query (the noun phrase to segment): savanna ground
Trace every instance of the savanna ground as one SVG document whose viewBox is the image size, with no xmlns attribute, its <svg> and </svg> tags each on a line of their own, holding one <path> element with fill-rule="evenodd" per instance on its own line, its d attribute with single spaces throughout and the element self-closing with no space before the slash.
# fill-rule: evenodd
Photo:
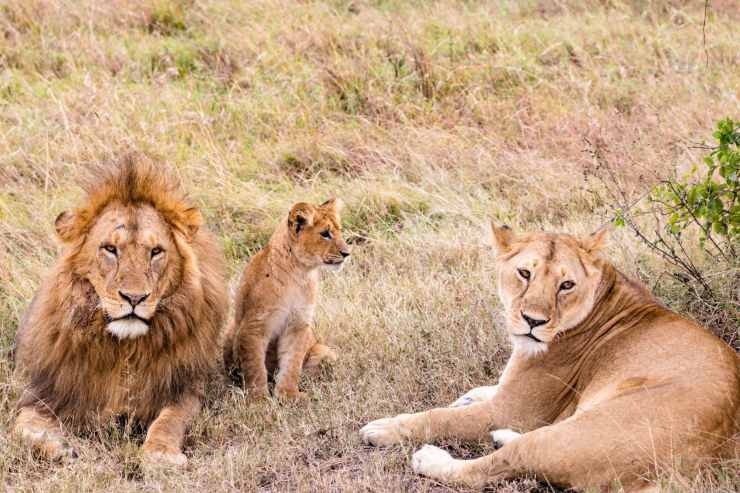
<svg viewBox="0 0 740 493">
<path fill-rule="evenodd" d="M 472 387 L 495 382 L 511 348 L 498 317 L 487 225 L 491 217 L 520 229 L 547 229 L 587 234 L 609 220 L 598 182 L 590 179 L 596 144 L 626 190 L 637 196 L 660 178 L 684 170 L 702 155 L 692 144 L 708 139 L 717 119 L 737 115 L 740 83 L 739 2 L 711 1 L 703 43 L 704 1 L 408 1 L 392 0 L 320 1 L 258 0 L 1 0 L 0 9 L 0 487 L 12 491 L 447 491 L 446 487 L 413 475 L 409 466 L 411 446 L 380 450 L 361 445 L 357 429 L 371 419 L 448 403 Z M 340 275 L 324 275 L 316 330 L 343 355 L 337 366 L 303 382 L 312 399 L 299 405 L 250 404 L 239 390 L 214 383 L 212 402 L 196 421 L 185 446 L 190 462 L 185 472 L 145 475 L 138 466 L 141 436 L 117 429 L 101 430 L 98 437 L 71 439 L 82 457 L 64 467 L 37 460 L 9 434 L 17 394 L 9 354 L 18 322 L 57 249 L 52 236 L 52 220 L 81 196 L 75 182 L 88 163 L 112 159 L 129 149 L 144 152 L 172 164 L 224 245 L 233 287 L 247 259 L 262 245 L 293 202 L 340 196 L 347 202 L 344 224 L 354 248 L 353 261 Z M 625 230 L 614 232 L 607 254 L 627 273 L 645 280 L 665 302 L 688 316 L 701 318 L 685 287 L 671 276 L 672 269 Z M 730 461 L 696 479 L 665 472 L 661 484 L 669 491 L 738 491 L 738 461 Z M 470 457 L 490 451 L 490 444 L 447 443 L 456 455 Z M 525 491 L 548 486 L 526 481 L 499 487 L 499 491 Z M 718 283 L 737 272 L 717 272 Z"/>
</svg>

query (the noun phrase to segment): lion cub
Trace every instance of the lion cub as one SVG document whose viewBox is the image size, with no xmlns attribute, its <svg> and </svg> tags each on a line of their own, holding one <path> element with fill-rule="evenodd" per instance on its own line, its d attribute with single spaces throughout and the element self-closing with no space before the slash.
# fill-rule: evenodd
<svg viewBox="0 0 740 493">
<path fill-rule="evenodd" d="M 319 267 L 339 271 L 350 254 L 348 246 L 342 237 L 339 213 L 341 200 L 332 199 L 318 206 L 306 203 L 296 203 L 272 236 L 267 246 L 254 256 L 245 269 L 237 295 L 235 318 L 227 333 L 224 349 L 224 359 L 227 371 L 240 371 L 246 389 L 258 398 L 268 396 L 268 373 L 277 370 L 274 392 L 277 398 L 290 399 L 300 397 L 304 394 L 297 389 L 302 368 L 315 369 L 322 360 L 334 361 L 337 357 L 333 350 L 317 341 L 311 326 L 313 321 L 318 291 Z"/>
</svg>

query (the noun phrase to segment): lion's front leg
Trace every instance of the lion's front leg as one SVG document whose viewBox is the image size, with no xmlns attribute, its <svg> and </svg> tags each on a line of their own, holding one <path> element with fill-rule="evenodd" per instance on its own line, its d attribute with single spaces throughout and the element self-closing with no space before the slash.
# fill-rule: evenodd
<svg viewBox="0 0 740 493">
<path fill-rule="evenodd" d="M 281 399 L 294 399 L 303 397 L 303 393 L 299 391 L 298 386 L 304 362 L 313 342 L 313 336 L 309 325 L 301 324 L 290 328 L 280 338 L 278 342 L 278 353 L 279 369 L 276 377 L 275 396 Z"/>
<path fill-rule="evenodd" d="M 432 441 L 442 438 L 456 438 L 473 440 L 483 438 L 494 425 L 495 416 L 492 401 L 483 401 L 460 407 L 434 409 L 429 411 L 411 414 L 402 414 L 395 417 L 376 420 L 363 427 L 360 431 L 363 440 L 367 443 L 378 446 L 386 446 L 398 443 L 405 439 L 418 442 L 423 441 Z"/>
<path fill-rule="evenodd" d="M 49 459 L 54 460 L 62 460 L 70 458 L 76 458 L 77 455 L 73 448 L 67 443 L 61 431 L 61 425 L 57 419 L 41 414 L 38 410 L 33 407 L 24 407 L 20 411 L 15 424 L 15 432 L 35 449 Z"/>
<path fill-rule="evenodd" d="M 201 409 L 200 399 L 192 394 L 186 394 L 175 404 L 164 407 L 160 412 L 158 417 L 152 422 L 148 430 L 146 438 L 142 447 L 145 461 L 150 465 L 171 465 L 184 466 L 187 462 L 186 456 L 182 453 L 181 448 L 185 433 L 188 426 Z"/>
</svg>

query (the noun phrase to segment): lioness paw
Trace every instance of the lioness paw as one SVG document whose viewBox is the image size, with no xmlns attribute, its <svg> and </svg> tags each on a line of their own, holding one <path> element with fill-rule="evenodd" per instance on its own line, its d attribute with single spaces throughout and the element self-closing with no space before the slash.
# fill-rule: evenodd
<svg viewBox="0 0 740 493">
<path fill-rule="evenodd" d="M 177 448 L 160 444 L 149 444 L 145 443 L 143 447 L 143 457 L 145 465 L 151 467 L 182 467 L 186 466 L 188 461 L 186 456 Z"/>
<path fill-rule="evenodd" d="M 522 435 L 510 429 L 500 429 L 498 430 L 494 430 L 491 434 L 492 439 L 494 447 L 499 448 L 503 446 L 517 438 Z"/>
<path fill-rule="evenodd" d="M 498 386 L 486 386 L 472 389 L 468 392 L 449 405 L 449 407 L 459 407 L 471 404 L 475 402 L 479 402 L 491 399 L 496 395 Z"/>
<path fill-rule="evenodd" d="M 403 438 L 401 431 L 401 423 L 402 419 L 409 415 L 403 414 L 395 417 L 376 420 L 369 423 L 360 429 L 360 434 L 363 441 L 368 444 L 376 446 L 388 446 L 400 443 Z"/>
<path fill-rule="evenodd" d="M 431 445 L 425 445 L 412 455 L 412 469 L 418 474 L 440 480 L 450 480 L 455 474 L 460 466 L 460 461 L 452 458 L 450 454 L 442 449 Z"/>
</svg>

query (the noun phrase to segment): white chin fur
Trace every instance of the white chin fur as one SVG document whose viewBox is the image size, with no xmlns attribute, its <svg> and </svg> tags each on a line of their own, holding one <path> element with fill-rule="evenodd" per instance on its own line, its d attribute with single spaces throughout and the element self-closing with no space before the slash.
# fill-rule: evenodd
<svg viewBox="0 0 740 493">
<path fill-rule="evenodd" d="M 146 334 L 149 330 L 149 326 L 141 320 L 135 319 L 124 319 L 122 320 L 116 320 L 109 323 L 106 327 L 107 331 L 120 339 L 131 338 L 135 338 Z"/>
<path fill-rule="evenodd" d="M 517 336 L 511 336 L 512 339 L 514 350 L 526 356 L 535 356 L 543 353 L 547 351 L 548 347 L 547 343 L 535 341 L 527 337 Z"/>
<path fill-rule="evenodd" d="M 324 264 L 325 269 L 331 272 L 336 273 L 341 272 L 344 266 L 344 262 L 340 264 Z"/>
</svg>

